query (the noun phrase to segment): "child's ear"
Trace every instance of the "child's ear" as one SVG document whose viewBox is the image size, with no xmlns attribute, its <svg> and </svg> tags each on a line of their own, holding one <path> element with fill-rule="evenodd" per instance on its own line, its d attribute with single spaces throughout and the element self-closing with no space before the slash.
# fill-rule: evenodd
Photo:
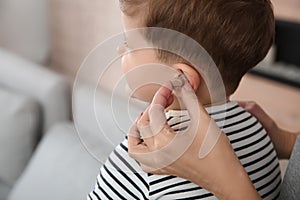
<svg viewBox="0 0 300 200">
<path fill-rule="evenodd" d="M 176 69 L 176 70 L 181 71 L 187 78 L 192 87 L 195 91 L 197 90 L 201 82 L 201 77 L 198 71 L 196 70 L 191 66 L 187 64 L 183 63 L 177 63 L 172 66 Z"/>
</svg>

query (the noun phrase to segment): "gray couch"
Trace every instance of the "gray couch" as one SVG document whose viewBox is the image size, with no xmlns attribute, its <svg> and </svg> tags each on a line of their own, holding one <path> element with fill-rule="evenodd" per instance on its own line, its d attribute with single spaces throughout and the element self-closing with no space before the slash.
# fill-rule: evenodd
<svg viewBox="0 0 300 200">
<path fill-rule="evenodd" d="M 95 182 L 95 178 L 100 165 L 85 149 L 79 139 L 73 124 L 71 123 L 64 123 L 62 124 L 58 124 L 50 130 L 40 143 L 27 167 L 13 189 L 8 199 L 10 200 L 25 199 L 32 200 L 36 199 L 51 200 L 68 200 L 85 199 L 86 195 L 92 188 Z"/>
<path fill-rule="evenodd" d="M 22 173 L 25 167 L 29 161 L 36 146 L 45 133 L 56 123 L 66 121 L 70 119 L 70 91 L 69 86 L 65 78 L 45 68 L 28 61 L 0 48 L 0 141 L 0 199 L 5 199 L 8 194 Z"/>
</svg>

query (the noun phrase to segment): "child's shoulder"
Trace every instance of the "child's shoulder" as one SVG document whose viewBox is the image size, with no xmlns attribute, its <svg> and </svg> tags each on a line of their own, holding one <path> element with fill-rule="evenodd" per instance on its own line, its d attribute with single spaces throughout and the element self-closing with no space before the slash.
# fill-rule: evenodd
<svg viewBox="0 0 300 200">
<path fill-rule="evenodd" d="M 141 168 L 138 162 L 129 156 L 128 151 L 128 141 L 126 137 L 118 146 L 117 145 L 113 151 L 112 151 L 104 165 L 107 167 L 111 167 L 117 170 L 124 171 L 122 172 L 139 173 L 144 173 L 141 169 Z"/>
</svg>

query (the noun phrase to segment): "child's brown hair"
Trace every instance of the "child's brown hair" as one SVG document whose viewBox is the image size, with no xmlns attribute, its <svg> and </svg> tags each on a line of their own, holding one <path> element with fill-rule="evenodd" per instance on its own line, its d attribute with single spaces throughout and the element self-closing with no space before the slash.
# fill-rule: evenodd
<svg viewBox="0 0 300 200">
<path fill-rule="evenodd" d="M 222 76 L 225 86 L 227 95 L 232 94 L 236 89 L 243 75 L 250 69 L 259 63 L 266 55 L 274 40 L 274 16 L 272 6 L 270 0 L 120 0 L 120 6 L 125 15 L 133 17 L 140 17 L 144 22 L 145 27 L 159 27 L 171 29 L 185 34 L 195 40 L 206 49 L 216 64 Z M 168 57 L 167 52 L 160 52 L 160 57 Z"/>
</svg>

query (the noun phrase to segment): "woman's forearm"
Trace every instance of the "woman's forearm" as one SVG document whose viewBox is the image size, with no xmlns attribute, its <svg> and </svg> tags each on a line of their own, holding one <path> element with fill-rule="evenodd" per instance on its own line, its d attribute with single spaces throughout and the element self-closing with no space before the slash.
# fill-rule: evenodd
<svg viewBox="0 0 300 200">
<path fill-rule="evenodd" d="M 248 175 L 235 154 L 228 139 L 225 134 L 222 134 L 213 150 L 202 160 L 196 160 L 191 156 L 189 161 L 185 162 L 188 164 L 193 164 L 190 166 L 190 170 L 185 170 L 189 176 L 184 178 L 190 180 L 196 184 L 200 185 L 214 194 L 218 199 L 223 200 L 241 200 L 239 199 L 248 200 L 252 200 L 261 199 L 259 195 L 253 185 Z M 205 176 L 203 176 L 203 171 L 211 172 L 207 176 L 207 181 L 205 180 Z M 210 163 L 206 167 L 210 169 L 203 169 L 203 162 Z M 196 168 L 195 166 L 200 166 Z"/>
<path fill-rule="evenodd" d="M 278 128 L 276 132 L 276 134 L 271 134 L 271 138 L 277 152 L 280 159 L 289 159 L 293 150 L 295 144 L 296 138 L 297 140 L 298 133 L 285 130 Z"/>
<path fill-rule="evenodd" d="M 212 189 L 215 194 L 219 199 L 224 200 L 230 199 L 231 200 L 241 200 L 239 199 L 248 200 L 252 200 L 261 199 L 259 195 L 253 185 L 248 175 L 238 159 L 235 154 L 233 149 L 228 147 L 227 145 L 230 145 L 228 138 L 223 134 L 220 138 L 219 143 L 219 147 L 216 148 L 216 154 L 220 154 L 222 155 L 217 155 L 220 160 L 221 157 L 221 162 L 218 162 L 219 170 L 216 170 L 216 177 L 218 177 L 216 187 Z M 217 173 L 222 173 L 223 175 L 219 174 Z M 225 165 L 221 167 L 220 165 Z"/>
</svg>

